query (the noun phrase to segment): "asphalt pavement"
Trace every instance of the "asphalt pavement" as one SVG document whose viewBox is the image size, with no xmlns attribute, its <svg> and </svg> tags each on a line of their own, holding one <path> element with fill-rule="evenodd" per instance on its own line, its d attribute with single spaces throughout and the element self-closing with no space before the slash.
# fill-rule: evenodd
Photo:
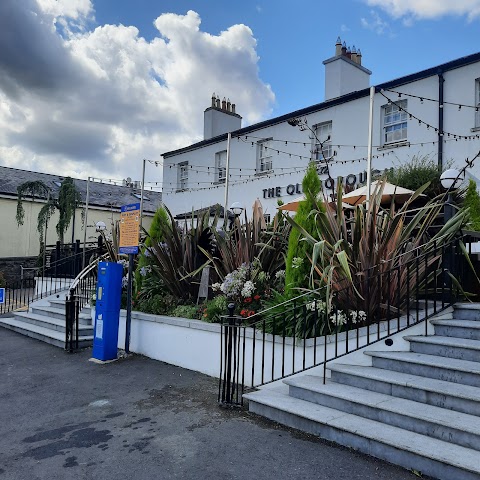
<svg viewBox="0 0 480 480">
<path fill-rule="evenodd" d="M 228 410 L 217 406 L 218 380 L 201 374 L 136 355 L 104 365 L 98 365 L 88 361 L 91 355 L 91 349 L 71 354 L 43 343 L 0 328 L 0 480 L 51 480 L 60 479 L 97 480 L 244 479 L 395 480 L 419 480 L 414 473 L 359 453 L 279 425 L 243 410 Z"/>
</svg>

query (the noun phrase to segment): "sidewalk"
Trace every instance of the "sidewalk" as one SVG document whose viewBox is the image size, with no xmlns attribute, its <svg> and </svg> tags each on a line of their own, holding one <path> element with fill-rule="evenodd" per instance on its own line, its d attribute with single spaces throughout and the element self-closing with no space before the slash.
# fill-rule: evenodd
<svg viewBox="0 0 480 480">
<path fill-rule="evenodd" d="M 116 480 L 120 479 L 147 480 L 194 479 L 198 480 L 235 479 L 404 480 L 419 479 L 414 474 L 389 464 L 280 426 L 244 411 L 224 410 L 216 405 L 218 381 L 203 375 L 142 357 L 136 356 L 105 365 L 96 365 L 88 361 L 92 350 L 70 355 L 59 349 L 0 328 L 0 480 L 29 480 L 82 479 Z"/>
</svg>

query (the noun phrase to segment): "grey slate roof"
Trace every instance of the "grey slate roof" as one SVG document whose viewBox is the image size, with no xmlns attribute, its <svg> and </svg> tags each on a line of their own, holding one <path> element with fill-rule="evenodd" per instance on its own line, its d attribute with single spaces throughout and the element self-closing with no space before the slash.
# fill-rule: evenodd
<svg viewBox="0 0 480 480">
<path fill-rule="evenodd" d="M 183 219 L 188 219 L 193 217 L 196 218 L 208 212 L 210 216 L 216 216 L 220 217 L 220 218 L 224 216 L 224 207 L 217 203 L 209 207 L 206 207 L 192 211 L 179 214 L 174 217 L 176 220 Z M 227 210 L 227 215 L 229 219 L 234 218 L 234 214 L 229 210 Z"/>
<path fill-rule="evenodd" d="M 106 183 L 92 182 L 91 180 L 89 187 L 90 192 L 89 199 L 89 205 L 107 208 L 119 208 L 123 205 L 141 202 L 139 197 L 138 199 L 134 194 L 140 196 L 141 192 L 139 189 Z M 17 198 L 17 187 L 26 182 L 35 181 L 41 181 L 52 189 L 53 195 L 58 196 L 59 187 L 55 182 L 60 182 L 66 177 L 0 166 L 0 195 L 5 195 Z M 144 195 L 144 212 L 154 213 L 161 204 L 162 196 L 161 192 L 145 190 Z M 74 179 L 74 182 L 81 196 L 83 202 L 85 202 L 86 196 L 87 180 Z"/>
</svg>

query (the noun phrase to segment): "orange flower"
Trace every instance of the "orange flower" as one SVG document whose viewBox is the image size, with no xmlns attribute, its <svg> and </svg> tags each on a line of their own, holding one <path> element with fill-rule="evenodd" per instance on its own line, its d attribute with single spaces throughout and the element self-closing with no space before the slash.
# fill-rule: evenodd
<svg viewBox="0 0 480 480">
<path fill-rule="evenodd" d="M 204 313 L 203 317 L 206 318 L 208 317 L 208 314 L 206 313 Z"/>
</svg>

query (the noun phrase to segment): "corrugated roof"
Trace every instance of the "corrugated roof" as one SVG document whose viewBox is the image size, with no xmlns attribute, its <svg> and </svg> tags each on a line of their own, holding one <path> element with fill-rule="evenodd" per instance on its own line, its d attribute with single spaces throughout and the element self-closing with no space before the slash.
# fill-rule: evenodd
<svg viewBox="0 0 480 480">
<path fill-rule="evenodd" d="M 140 189 L 91 181 L 89 187 L 89 204 L 93 206 L 112 208 L 110 207 L 119 208 L 124 205 L 140 202 Z M 60 188 L 60 184 L 65 177 L 61 176 L 0 166 L 0 194 L 17 197 L 17 189 L 22 183 L 33 181 L 41 181 L 51 188 L 54 195 L 57 196 Z M 144 211 L 154 213 L 161 204 L 162 198 L 161 192 L 144 190 Z M 83 202 L 86 198 L 87 180 L 74 179 L 74 182 L 80 194 Z"/>
</svg>

